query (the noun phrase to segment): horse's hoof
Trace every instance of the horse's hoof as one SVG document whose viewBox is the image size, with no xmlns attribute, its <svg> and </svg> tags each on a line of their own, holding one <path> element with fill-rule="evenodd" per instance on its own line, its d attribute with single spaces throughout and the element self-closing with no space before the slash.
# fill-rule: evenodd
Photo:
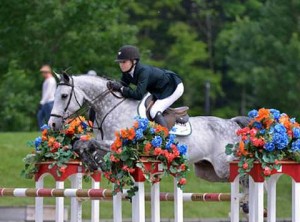
<svg viewBox="0 0 300 222">
<path fill-rule="evenodd" d="M 248 203 L 243 203 L 241 207 L 242 207 L 243 213 L 248 214 L 249 212 L 249 208 Z"/>
</svg>

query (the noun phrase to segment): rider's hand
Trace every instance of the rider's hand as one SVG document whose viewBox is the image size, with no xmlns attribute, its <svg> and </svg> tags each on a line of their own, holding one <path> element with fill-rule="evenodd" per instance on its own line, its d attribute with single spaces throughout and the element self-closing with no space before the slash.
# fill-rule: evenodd
<svg viewBox="0 0 300 222">
<path fill-rule="evenodd" d="M 109 81 L 108 83 L 108 87 L 113 90 L 116 91 L 121 91 L 122 86 L 123 87 L 121 83 L 114 81 Z"/>
</svg>

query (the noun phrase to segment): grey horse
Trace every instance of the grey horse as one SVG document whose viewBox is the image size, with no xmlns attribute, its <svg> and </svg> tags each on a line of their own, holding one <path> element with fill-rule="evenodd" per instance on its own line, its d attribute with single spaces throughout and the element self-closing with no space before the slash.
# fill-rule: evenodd
<svg viewBox="0 0 300 222">
<path fill-rule="evenodd" d="M 89 76 L 85 75 L 75 76 L 70 76 L 64 73 L 61 77 L 56 91 L 54 105 L 48 125 L 55 129 L 60 129 L 64 120 L 75 115 L 78 110 L 86 103 L 90 105 L 96 112 L 96 118 L 94 123 L 96 138 L 105 146 L 109 146 L 114 139 L 114 132 L 122 128 L 131 127 L 137 112 L 138 101 L 127 99 L 126 100 L 118 98 L 107 90 L 107 79 L 102 77 Z M 209 181 L 228 181 L 229 173 L 229 163 L 232 158 L 225 154 L 225 146 L 229 143 L 235 143 L 239 141 L 239 137 L 236 135 L 236 131 L 248 123 L 247 117 L 237 117 L 230 119 L 225 119 L 209 116 L 198 116 L 189 118 L 192 128 L 192 134 L 184 137 L 177 137 L 178 141 L 188 146 L 188 159 L 191 164 L 194 164 L 196 176 Z"/>
</svg>

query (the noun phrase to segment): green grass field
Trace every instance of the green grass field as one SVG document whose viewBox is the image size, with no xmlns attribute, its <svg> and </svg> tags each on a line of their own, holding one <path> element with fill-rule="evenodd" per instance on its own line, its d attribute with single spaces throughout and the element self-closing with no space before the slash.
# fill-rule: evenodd
<svg viewBox="0 0 300 222">
<path fill-rule="evenodd" d="M 22 178 L 20 174 L 23 167 L 23 157 L 33 149 L 26 145 L 27 141 L 32 140 L 40 134 L 36 132 L 31 133 L 0 133 L 0 187 L 12 187 L 21 188 L 25 187 L 32 188 L 35 186 L 34 181 Z M 230 202 L 214 203 L 188 202 L 190 203 L 184 203 L 184 218 L 207 218 L 211 217 L 216 218 L 220 217 L 224 218 L 228 217 L 228 213 L 230 210 Z M 279 218 L 290 217 L 291 213 L 291 182 L 290 178 L 283 176 L 279 181 L 277 189 L 278 196 L 277 205 L 278 212 L 277 215 Z M 205 192 L 230 192 L 230 183 L 210 183 L 195 177 L 193 171 L 189 172 L 188 183 L 183 192 L 196 192 L 200 193 Z M 15 206 L 34 205 L 34 198 L 0 198 L 0 206 Z M 161 203 L 161 214 L 163 218 L 173 218 L 173 202 Z M 101 218 L 112 218 L 112 206 L 111 202 L 101 202 Z M 173 183 L 171 178 L 164 178 L 161 184 L 161 191 L 166 192 L 172 192 Z M 131 207 L 129 202 L 123 202 L 123 213 L 125 219 L 131 217 Z M 90 204 L 87 200 L 83 205 L 83 211 L 84 218 L 90 218 Z M 54 181 L 51 177 L 47 177 L 45 185 L 47 187 L 54 187 Z M 45 200 L 45 204 L 54 204 L 54 198 L 49 198 Z M 101 186 L 104 187 L 111 188 L 104 178 Z M 147 216 L 150 217 L 150 206 L 147 202 L 146 209 Z M 89 187 L 89 183 L 84 183 L 85 188 Z M 145 190 L 150 191 L 148 184 Z M 66 200 L 67 206 L 70 202 Z M 65 187 L 69 186 L 68 181 Z"/>
</svg>

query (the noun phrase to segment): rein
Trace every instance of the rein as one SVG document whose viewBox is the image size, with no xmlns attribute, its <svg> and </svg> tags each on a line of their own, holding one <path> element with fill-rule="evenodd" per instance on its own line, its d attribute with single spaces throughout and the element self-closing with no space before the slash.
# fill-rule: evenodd
<svg viewBox="0 0 300 222">
<path fill-rule="evenodd" d="M 101 93 L 89 102 L 91 103 L 89 104 L 87 103 L 83 105 L 80 104 L 77 98 L 76 94 L 74 90 L 74 81 L 72 77 L 70 77 L 72 80 L 72 84 L 68 83 L 62 82 L 64 83 L 59 83 L 58 86 L 63 85 L 71 87 L 71 92 L 66 106 L 64 109 L 64 114 L 68 109 L 69 105 L 70 105 L 73 94 L 76 101 L 80 108 L 76 111 L 70 115 L 66 116 L 68 117 L 63 117 L 63 115 L 53 114 L 51 112 L 50 116 L 60 118 L 64 121 L 67 119 L 71 119 L 70 123 L 71 122 L 84 113 L 85 113 L 89 110 L 88 109 L 92 108 L 92 103 L 99 99 L 104 99 L 107 95 L 111 94 L 116 98 L 121 99 L 123 99 L 119 102 L 108 111 L 104 116 L 99 126 L 97 119 L 95 119 L 96 122 L 98 127 L 94 127 L 90 125 L 89 126 L 93 129 L 97 129 L 100 131 L 102 140 L 104 139 L 103 124 L 108 115 L 115 109 L 123 102 L 127 99 L 123 97 L 116 94 L 115 93 L 112 89 L 108 88 Z"/>
</svg>

